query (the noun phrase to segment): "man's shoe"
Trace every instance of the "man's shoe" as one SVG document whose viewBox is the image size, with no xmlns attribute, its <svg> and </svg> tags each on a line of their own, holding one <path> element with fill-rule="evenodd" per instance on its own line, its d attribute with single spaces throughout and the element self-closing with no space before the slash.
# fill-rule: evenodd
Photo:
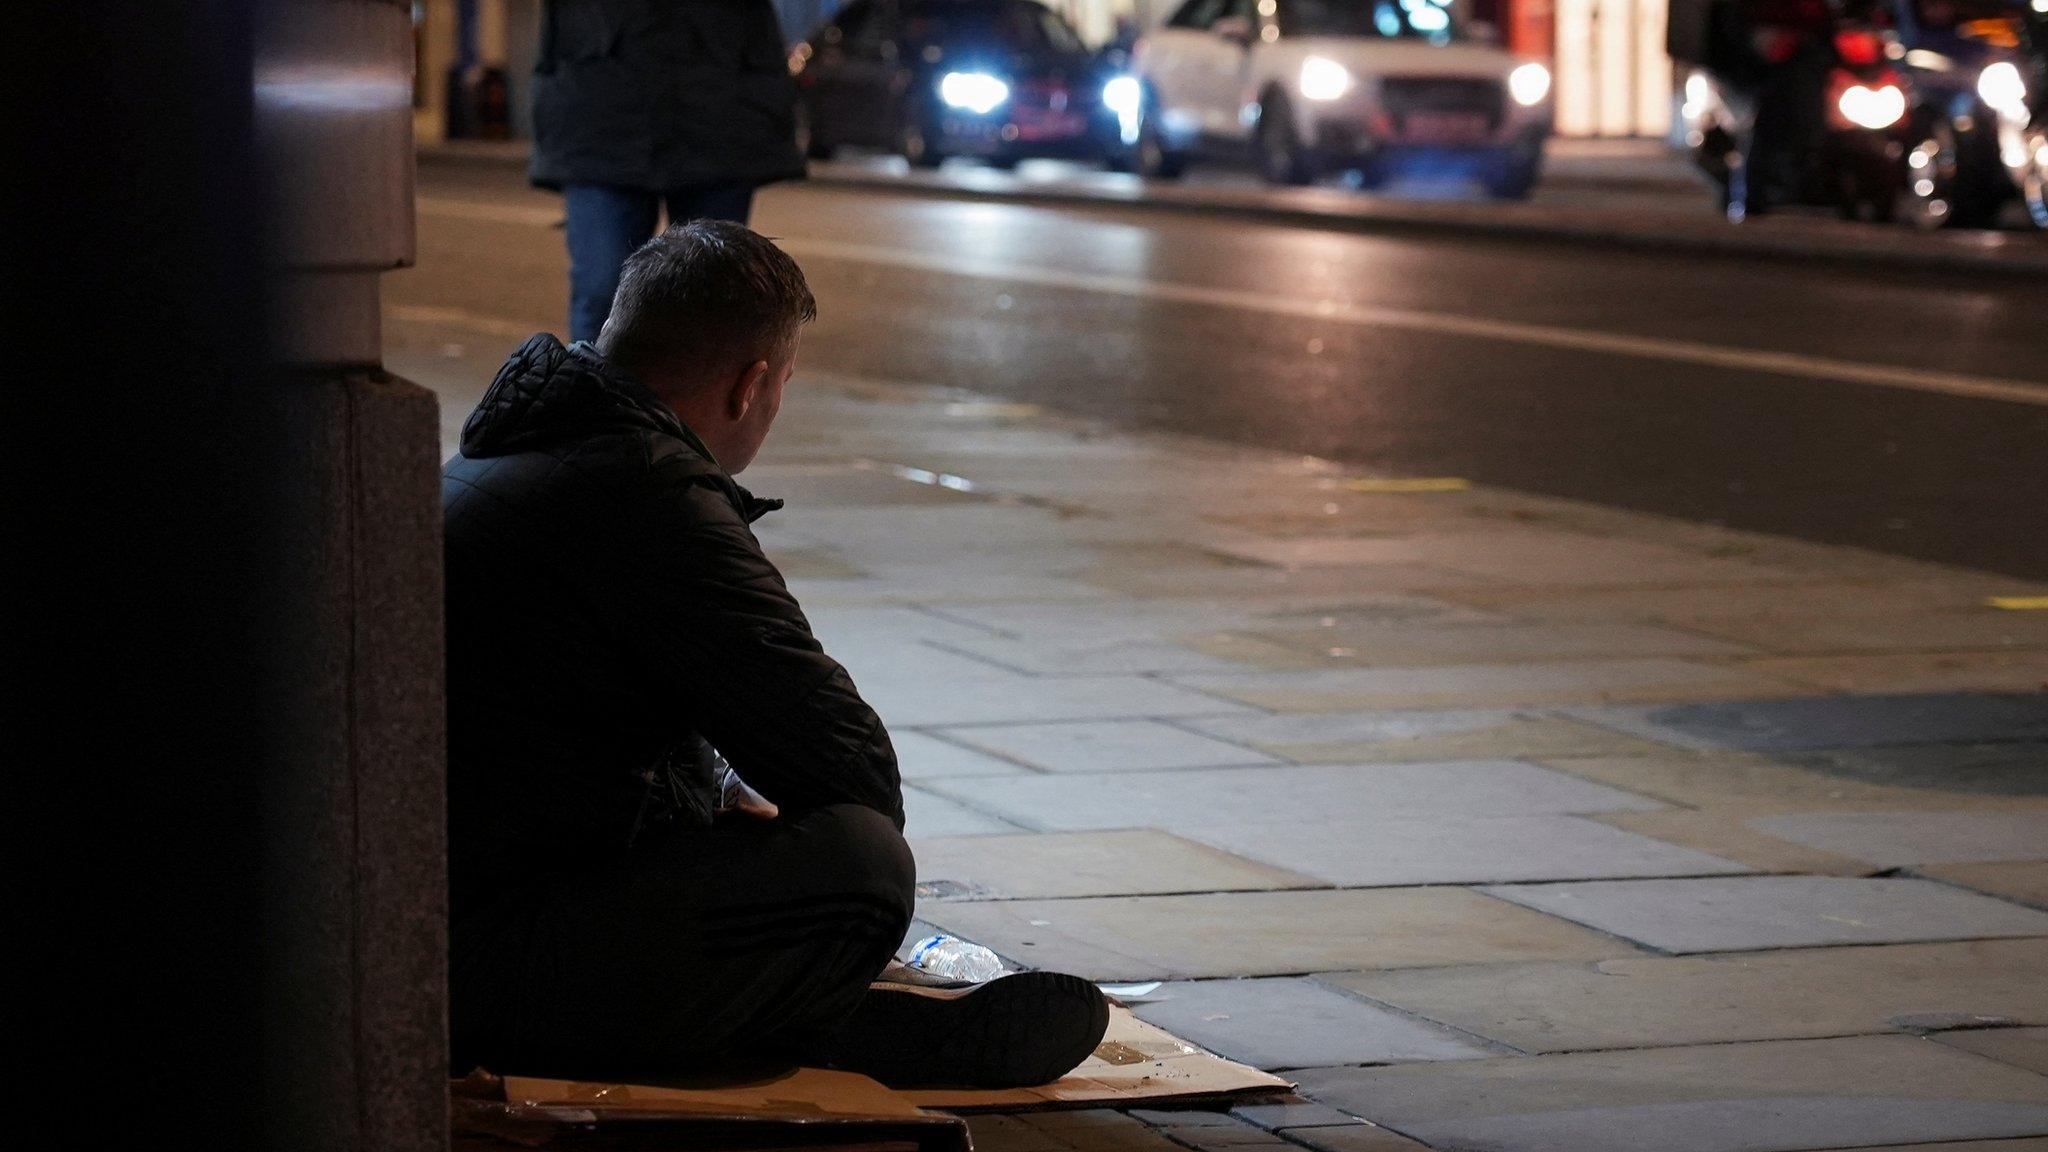
<svg viewBox="0 0 2048 1152">
<path fill-rule="evenodd" d="M 866 1074 L 893 1087 L 960 1086 L 987 1088 L 1021 1087 L 1053 1082 L 1081 1063 L 1099 1044 L 1108 1026 L 1109 1006 L 1101 992 L 1087 980 L 1061 973 L 1025 971 L 982 984 L 948 988 L 888 982 L 872 984 L 852 1019 L 836 1031 L 818 1055 L 833 1066 Z"/>
</svg>

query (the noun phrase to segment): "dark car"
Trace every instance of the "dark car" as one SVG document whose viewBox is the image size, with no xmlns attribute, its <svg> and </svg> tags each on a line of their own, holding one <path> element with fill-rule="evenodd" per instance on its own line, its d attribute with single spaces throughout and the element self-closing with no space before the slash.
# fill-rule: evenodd
<svg viewBox="0 0 2048 1152">
<path fill-rule="evenodd" d="M 935 167 L 948 156 L 976 157 L 1001 167 L 1032 157 L 1107 160 L 1119 154 L 1120 120 L 1110 104 L 1127 85 L 1111 85 L 1121 74 L 1110 59 L 1091 53 L 1064 18 L 1034 0 L 855 0 L 793 52 L 791 64 L 798 85 L 799 140 L 811 158 L 826 159 L 843 145 L 897 151 L 915 167 Z"/>
<path fill-rule="evenodd" d="M 1905 199 L 1910 221 L 1926 228 L 1949 224 L 1980 226 L 1991 223 L 2015 191 L 2013 175 L 2003 160 L 1999 138 L 2002 105 L 2026 103 L 2023 64 L 2020 55 L 2023 4 L 2018 0 L 1878 0 L 1892 15 L 1900 60 L 1912 105 Z"/>
</svg>

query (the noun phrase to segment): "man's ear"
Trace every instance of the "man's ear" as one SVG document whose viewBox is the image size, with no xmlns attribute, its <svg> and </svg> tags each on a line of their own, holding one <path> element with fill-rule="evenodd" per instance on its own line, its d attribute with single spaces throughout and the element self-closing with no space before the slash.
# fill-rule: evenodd
<svg viewBox="0 0 2048 1152">
<path fill-rule="evenodd" d="M 745 367 L 734 381 L 728 397 L 728 416 L 735 421 L 742 420 L 756 401 L 769 371 L 769 364 L 765 361 L 756 361 Z"/>
</svg>

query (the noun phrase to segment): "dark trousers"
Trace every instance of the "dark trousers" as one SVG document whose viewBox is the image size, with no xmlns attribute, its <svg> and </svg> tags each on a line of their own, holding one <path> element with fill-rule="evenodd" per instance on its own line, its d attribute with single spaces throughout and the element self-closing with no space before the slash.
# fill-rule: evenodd
<svg viewBox="0 0 2048 1152">
<path fill-rule="evenodd" d="M 748 222 L 754 186 L 741 182 L 727 182 L 661 194 L 602 185 L 572 184 L 564 188 L 567 243 L 570 260 L 570 331 L 572 340 L 595 340 L 608 316 L 624 259 L 654 235 L 660 209 L 665 201 L 671 225 L 699 218 Z"/>
<path fill-rule="evenodd" d="M 735 1057 L 792 1058 L 847 1018 L 901 942 L 912 915 L 915 877 L 911 852 L 889 819 L 870 809 L 840 804 L 769 822 L 723 816 L 713 829 L 676 832 L 604 866 L 502 897 L 451 927 L 451 1025 L 455 1073 L 481 1066 L 498 1073 L 579 1078 L 658 1075 Z"/>
<path fill-rule="evenodd" d="M 1825 46 L 1815 45 L 1802 49 L 1794 58 L 1771 69 L 1757 85 L 1754 94 L 1755 113 L 1745 139 L 1741 143 L 1743 155 L 1740 187 L 1736 190 L 1750 213 L 1800 201 L 1807 171 L 1821 145 L 1826 122 L 1824 104 L 1832 61 Z"/>
</svg>

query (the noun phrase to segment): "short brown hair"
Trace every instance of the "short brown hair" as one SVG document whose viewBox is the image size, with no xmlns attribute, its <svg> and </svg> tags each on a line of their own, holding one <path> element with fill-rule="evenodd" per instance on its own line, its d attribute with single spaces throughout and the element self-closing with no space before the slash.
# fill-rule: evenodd
<svg viewBox="0 0 2048 1152">
<path fill-rule="evenodd" d="M 607 325 L 599 340 L 600 352 L 627 372 L 650 370 L 694 375 L 774 358 L 788 348 L 802 325 L 816 318 L 816 304 L 799 266 L 770 240 L 738 223 L 699 220 L 671 227 L 637 249 L 625 261 Z"/>
</svg>

